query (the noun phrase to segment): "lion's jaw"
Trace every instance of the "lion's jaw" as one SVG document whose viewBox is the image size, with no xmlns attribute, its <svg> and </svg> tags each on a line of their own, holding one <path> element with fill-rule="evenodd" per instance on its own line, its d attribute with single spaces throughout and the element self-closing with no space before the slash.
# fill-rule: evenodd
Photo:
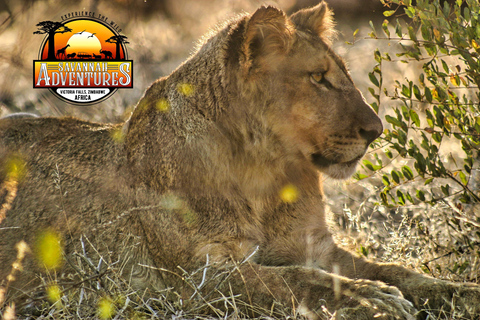
<svg viewBox="0 0 480 320">
<path fill-rule="evenodd" d="M 343 162 L 335 162 L 326 158 L 319 153 L 312 154 L 312 162 L 318 169 L 332 178 L 337 179 L 346 179 L 350 177 L 356 170 L 357 165 L 359 161 L 365 153 L 364 151 L 363 154 L 349 161 Z"/>
</svg>

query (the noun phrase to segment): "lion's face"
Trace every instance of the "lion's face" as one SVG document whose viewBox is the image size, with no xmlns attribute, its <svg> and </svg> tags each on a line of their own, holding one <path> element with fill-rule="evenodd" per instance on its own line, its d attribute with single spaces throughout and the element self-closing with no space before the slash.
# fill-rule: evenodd
<svg viewBox="0 0 480 320">
<path fill-rule="evenodd" d="M 357 163 L 365 153 L 369 144 L 383 132 L 382 123 L 355 86 L 343 62 L 329 47 L 325 35 L 331 28 L 330 14 L 326 5 L 322 4 L 311 9 L 300 11 L 290 18 L 284 17 L 285 27 L 282 31 L 278 22 L 274 29 L 261 28 L 264 44 L 262 48 L 267 53 L 258 64 L 264 68 L 272 67 L 262 74 L 264 78 L 260 80 L 269 84 L 267 88 L 272 101 L 269 105 L 266 115 L 273 132 L 294 152 L 299 152 L 321 171 L 334 178 L 344 179 L 354 173 Z M 283 36 L 274 33 L 281 29 Z M 277 54 L 272 54 L 276 50 Z"/>
<path fill-rule="evenodd" d="M 307 34 L 298 34 L 297 40 L 288 56 L 279 66 L 274 76 L 277 80 L 278 87 L 271 89 L 276 91 L 275 95 L 278 99 L 276 103 L 281 108 L 275 108 L 275 118 L 281 123 L 278 134 L 287 135 L 293 145 L 297 146 L 300 152 L 314 163 L 318 169 L 326 173 L 333 178 L 345 178 L 353 174 L 357 163 L 363 156 L 369 144 L 382 133 L 382 125 L 380 119 L 365 101 L 362 95 L 353 83 L 341 59 L 328 49 L 327 45 Z"/>
</svg>

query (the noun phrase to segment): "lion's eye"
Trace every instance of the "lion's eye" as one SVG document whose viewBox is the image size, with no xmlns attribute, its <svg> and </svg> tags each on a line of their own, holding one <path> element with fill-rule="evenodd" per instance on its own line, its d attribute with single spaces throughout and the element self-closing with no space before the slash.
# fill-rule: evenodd
<svg viewBox="0 0 480 320">
<path fill-rule="evenodd" d="M 316 72 L 310 74 L 311 81 L 315 84 L 315 83 L 324 86 L 329 89 L 333 88 L 332 84 L 325 78 L 325 72 L 321 73 L 322 72 Z"/>
<path fill-rule="evenodd" d="M 313 73 L 312 72 L 311 77 L 314 81 L 318 83 L 322 83 L 322 82 L 324 79 L 324 74 L 322 73 Z"/>
</svg>

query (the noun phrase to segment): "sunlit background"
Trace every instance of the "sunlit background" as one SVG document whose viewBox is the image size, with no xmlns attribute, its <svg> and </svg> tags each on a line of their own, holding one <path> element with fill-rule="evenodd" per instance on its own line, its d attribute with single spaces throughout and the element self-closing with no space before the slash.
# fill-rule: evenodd
<svg viewBox="0 0 480 320">
<path fill-rule="evenodd" d="M 87 120 L 117 122 L 121 121 L 128 115 L 131 108 L 139 99 L 148 85 L 156 79 L 168 74 L 186 58 L 194 49 L 197 40 L 219 23 L 243 12 L 252 12 L 263 3 L 277 6 L 289 12 L 293 12 L 299 8 L 315 5 L 319 1 L 311 0 L 287 0 L 269 1 L 247 0 L 203 0 L 119 1 L 69 1 L 1 0 L 0 5 L 0 82 L 0 116 L 19 111 L 32 112 L 42 116 L 56 116 L 73 115 Z M 32 61 L 38 58 L 39 50 L 45 35 L 35 34 L 37 23 L 45 20 L 60 21 L 63 15 L 80 11 L 100 13 L 118 25 L 130 43 L 127 45 L 128 57 L 134 61 L 134 90 L 120 90 L 111 98 L 102 104 L 81 108 L 69 105 L 57 99 L 47 90 L 33 90 L 32 85 Z M 346 54 L 355 75 L 360 61 L 362 69 L 368 67 L 366 60 L 371 60 L 370 65 L 374 63 L 373 59 L 347 54 L 353 49 L 343 43 L 353 39 L 353 31 L 358 28 L 368 27 L 368 19 L 382 20 L 382 5 L 377 0 L 333 0 L 329 1 L 335 12 L 340 32 L 338 44 L 340 53 Z M 71 36 L 79 30 L 72 33 L 58 34 L 58 39 Z M 76 39 L 71 38 L 69 43 Z"/>
</svg>

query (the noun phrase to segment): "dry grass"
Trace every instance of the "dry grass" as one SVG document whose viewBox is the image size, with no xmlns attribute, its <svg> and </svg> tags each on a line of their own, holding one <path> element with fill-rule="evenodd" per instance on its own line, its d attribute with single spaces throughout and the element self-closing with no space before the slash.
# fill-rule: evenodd
<svg viewBox="0 0 480 320">
<path fill-rule="evenodd" d="M 31 89 L 31 60 L 35 60 L 42 38 L 33 34 L 36 22 L 57 17 L 78 7 L 67 1 L 62 3 L 40 2 L 7 2 L 10 13 L 0 6 L 0 37 L 2 44 L 0 51 L 0 115 L 21 111 L 33 112 L 45 116 L 73 115 L 88 120 L 118 122 L 128 116 L 134 103 L 141 97 L 145 88 L 157 78 L 171 72 L 192 50 L 194 41 L 216 23 L 243 10 L 250 11 L 260 3 L 254 0 L 232 1 L 217 0 L 210 3 L 208 9 L 205 2 L 178 1 L 166 11 L 157 10 L 153 15 L 142 11 L 141 7 L 127 1 L 93 1 L 81 1 L 84 6 L 115 18 L 130 39 L 129 54 L 135 64 L 135 90 L 121 90 L 103 104 L 80 108 L 64 104 L 45 91 Z M 332 212 L 331 216 L 332 228 L 336 229 L 339 242 L 369 258 L 381 261 L 393 261 L 439 278 L 480 283 L 480 206 L 459 206 L 453 201 L 440 202 L 434 206 L 423 204 L 399 208 L 389 208 L 379 205 L 378 194 L 381 187 L 380 178 L 374 177 L 360 181 L 349 180 L 344 182 L 326 181 L 326 190 Z M 153 294 L 132 290 L 124 279 L 119 277 L 122 266 L 111 261 L 111 257 L 87 255 L 88 239 L 80 239 L 78 252 L 66 261 L 77 273 L 70 281 L 57 282 L 55 273 L 42 279 L 43 285 L 27 293 L 30 297 L 26 305 L 18 306 L 4 304 L 5 285 L 0 291 L 0 311 L 4 319 L 14 319 L 14 308 L 24 308 L 31 315 L 26 318 L 58 319 L 99 318 L 110 319 L 171 319 L 211 318 L 202 315 L 201 310 L 209 309 L 220 318 L 243 318 L 247 316 L 234 297 L 223 297 L 223 303 L 230 306 L 231 313 L 227 314 L 213 307 L 207 296 L 201 296 L 200 291 L 188 301 L 183 301 L 172 288 Z M 353 30 L 368 23 L 358 21 L 358 26 L 347 25 L 340 21 L 339 26 L 344 33 L 335 47 L 349 62 L 353 78 L 363 92 L 367 92 L 368 82 L 367 73 L 374 64 L 373 49 L 379 45 L 371 40 L 358 40 L 354 46 L 344 45 L 343 40 L 350 40 Z M 263 310 L 264 318 L 300 319 L 295 310 L 276 305 L 275 311 Z M 439 318 L 431 315 L 429 319 L 464 319 L 454 312 L 455 301 L 451 301 Z M 405 64 L 391 69 L 392 78 L 405 76 Z M 178 271 L 188 285 L 196 286 L 191 275 Z M 19 245 L 17 261 L 21 266 L 23 248 Z M 361 28 L 358 39 L 366 37 L 366 28 Z M 280 6 L 287 7 L 294 1 L 281 1 Z M 325 311 L 324 318 L 329 319 L 334 316 Z M 452 145 L 451 153 L 462 152 Z M 224 274 L 214 276 L 229 277 L 227 269 Z M 407 72 L 416 72 L 414 67 Z"/>
</svg>

